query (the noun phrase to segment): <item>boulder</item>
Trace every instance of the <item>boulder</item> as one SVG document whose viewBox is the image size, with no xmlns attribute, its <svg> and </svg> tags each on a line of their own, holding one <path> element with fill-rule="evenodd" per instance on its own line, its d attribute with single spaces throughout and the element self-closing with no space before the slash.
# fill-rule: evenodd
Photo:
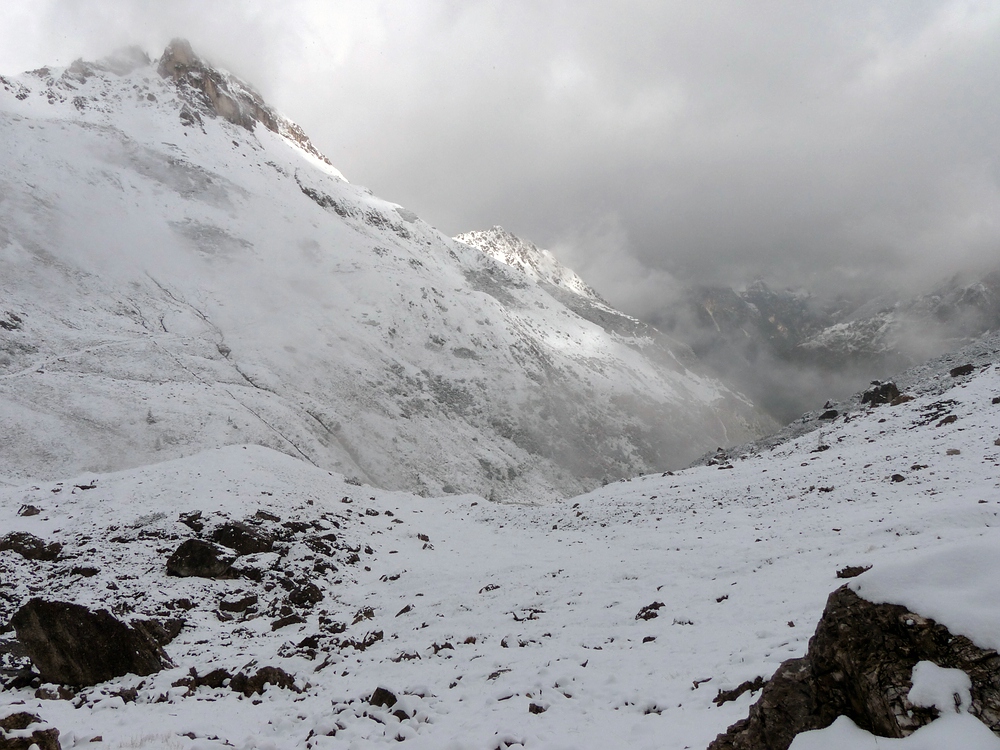
<svg viewBox="0 0 1000 750">
<path fill-rule="evenodd" d="M 169 557 L 166 564 L 168 575 L 183 577 L 195 577 L 218 578 L 227 576 L 236 556 L 229 550 L 212 543 L 196 539 L 188 539 L 179 546 Z"/>
<path fill-rule="evenodd" d="M 62 549 L 62 545 L 57 542 L 47 542 L 27 532 L 11 532 L 0 538 L 0 551 L 10 550 L 15 552 L 26 559 L 33 560 L 51 561 L 57 559 Z"/>
<path fill-rule="evenodd" d="M 280 668 L 271 666 L 260 667 L 254 675 L 249 676 L 242 672 L 231 678 L 230 687 L 233 691 L 242 692 L 247 698 L 255 694 L 263 694 L 267 685 L 271 685 L 297 693 L 301 691 L 295 686 L 294 677 Z"/>
<path fill-rule="evenodd" d="M 862 404 L 869 404 L 873 406 L 889 403 L 898 398 L 900 393 L 896 384 L 890 381 L 881 382 L 879 381 L 872 381 L 871 387 L 862 394 Z"/>
<path fill-rule="evenodd" d="M 908 698 L 913 667 L 920 661 L 930 661 L 942 667 L 961 669 L 972 679 L 970 712 L 996 733 L 1000 733 L 1000 656 L 995 651 L 979 648 L 964 636 L 951 634 L 945 627 L 897 605 L 872 604 L 844 586 L 832 593 L 805 656 L 782 663 L 747 716 L 711 742 L 708 750 L 787 750 L 797 733 L 829 726 L 838 716 L 845 715 L 863 729 L 882 737 L 903 738 L 934 719 L 938 712 L 913 705 Z"/>
<path fill-rule="evenodd" d="M 26 712 L 17 712 L 0 719 L 0 750 L 28 750 L 34 746 L 41 750 L 62 750 L 58 739 L 59 735 L 59 730 L 46 724 L 36 715 Z"/>
<path fill-rule="evenodd" d="M 264 532 L 241 522 L 227 522 L 214 529 L 211 535 L 211 540 L 219 544 L 234 550 L 240 555 L 247 555 L 273 551 L 273 538 Z"/>
<path fill-rule="evenodd" d="M 19 640 L 44 681 L 80 686 L 89 686 L 129 673 L 144 675 L 152 674 L 172 664 L 158 644 L 142 630 L 131 627 L 104 610 L 93 611 L 81 605 L 33 598 L 17 611 L 11 621 Z"/>
</svg>

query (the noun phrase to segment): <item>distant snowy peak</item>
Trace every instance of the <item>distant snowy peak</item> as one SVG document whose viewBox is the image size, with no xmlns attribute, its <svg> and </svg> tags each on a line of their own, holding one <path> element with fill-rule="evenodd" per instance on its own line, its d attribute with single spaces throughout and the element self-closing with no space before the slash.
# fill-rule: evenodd
<svg viewBox="0 0 1000 750">
<path fill-rule="evenodd" d="M 476 248 L 500 262 L 517 269 L 536 281 L 544 282 L 566 289 L 603 305 L 608 304 L 603 298 L 572 270 L 560 264 L 550 251 L 538 247 L 498 226 L 488 230 L 466 232 L 453 238 Z"/>
</svg>

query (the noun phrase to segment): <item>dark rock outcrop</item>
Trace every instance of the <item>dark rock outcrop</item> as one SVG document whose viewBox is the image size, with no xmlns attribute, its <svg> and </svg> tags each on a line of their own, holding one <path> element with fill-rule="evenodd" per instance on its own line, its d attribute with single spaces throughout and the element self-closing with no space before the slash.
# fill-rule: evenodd
<svg viewBox="0 0 1000 750">
<path fill-rule="evenodd" d="M 249 676 L 241 672 L 234 676 L 230 682 L 230 688 L 237 692 L 241 692 L 247 697 L 255 694 L 263 694 L 267 685 L 271 685 L 297 693 L 301 691 L 295 686 L 294 677 L 280 668 L 271 666 L 266 666 L 257 670 L 255 674 Z"/>
<path fill-rule="evenodd" d="M 904 606 L 868 603 L 845 585 L 831 594 L 805 657 L 787 661 L 780 666 L 745 719 L 737 722 L 710 744 L 709 750 L 787 750 L 797 733 L 828 727 L 840 714 L 850 717 L 858 726 L 878 736 L 902 738 L 936 718 L 936 710 L 916 707 L 908 699 L 912 669 L 917 662 L 927 660 L 944 667 L 962 669 L 972 681 L 970 712 L 1000 735 L 1000 656 L 995 651 L 979 648 L 964 636 L 951 634 L 944 626 L 910 612 Z"/>
<path fill-rule="evenodd" d="M 273 546 L 273 539 L 265 533 L 244 523 L 238 522 L 227 522 L 214 529 L 211 535 L 211 540 L 219 544 L 234 550 L 241 555 L 246 555 L 272 551 Z"/>
<path fill-rule="evenodd" d="M 299 126 L 283 117 L 267 104 L 251 86 L 229 74 L 217 70 L 207 64 L 196 55 L 187 41 L 182 39 L 174 39 L 165 50 L 158 63 L 157 71 L 161 77 L 172 80 L 176 83 L 181 94 L 200 110 L 212 117 L 219 116 L 232 123 L 253 131 L 258 122 L 269 130 L 290 139 L 313 156 L 329 164 L 328 159 L 319 152 Z M 200 121 L 199 113 L 184 110 L 189 120 Z"/>
<path fill-rule="evenodd" d="M 166 564 L 168 575 L 183 577 L 194 577 L 217 578 L 227 576 L 236 557 L 234 553 L 215 544 L 196 539 L 189 539 L 182 543 L 169 557 Z"/>
<path fill-rule="evenodd" d="M 58 729 L 45 725 L 38 716 L 27 712 L 18 712 L 7 716 L 0 720 L 0 750 L 28 750 L 34 746 L 41 750 L 62 750 L 58 738 L 60 733 Z M 31 730 L 29 735 L 26 730 Z"/>
<path fill-rule="evenodd" d="M 33 560 L 51 561 L 57 559 L 62 549 L 62 545 L 57 542 L 47 542 L 27 532 L 11 532 L 0 538 L 0 551 L 10 550 L 15 552 L 26 559 Z"/>
<path fill-rule="evenodd" d="M 881 382 L 877 381 L 873 381 L 872 386 L 863 393 L 861 403 L 875 406 L 890 403 L 900 396 L 900 392 L 896 384 L 890 381 Z"/>
<path fill-rule="evenodd" d="M 129 673 L 148 676 L 170 665 L 170 661 L 157 642 L 142 629 L 133 628 L 119 620 L 105 610 L 92 611 L 80 605 L 34 598 L 17 611 L 11 621 L 20 642 L 44 681 L 81 686 L 92 685 Z"/>
</svg>

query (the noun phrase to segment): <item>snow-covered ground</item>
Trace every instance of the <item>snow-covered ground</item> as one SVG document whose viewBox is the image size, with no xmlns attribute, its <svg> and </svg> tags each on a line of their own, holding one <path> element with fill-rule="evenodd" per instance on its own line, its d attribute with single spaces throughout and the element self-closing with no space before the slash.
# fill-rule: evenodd
<svg viewBox="0 0 1000 750">
<path fill-rule="evenodd" d="M 938 369 L 934 388 L 913 388 L 914 401 L 869 409 L 729 463 L 633 478 L 570 500 L 542 506 L 495 504 L 473 495 L 429 498 L 344 483 L 343 477 L 264 448 L 233 446 L 139 469 L 0 490 L 0 528 L 27 531 L 66 546 L 56 562 L 27 562 L 11 552 L 0 552 L 3 619 L 34 593 L 108 608 L 124 616 L 185 616 L 188 624 L 166 650 L 177 666 L 150 677 L 125 677 L 85 690 L 72 700 L 38 700 L 32 688 L 0 693 L 0 705 L 31 710 L 62 730 L 64 747 L 88 747 L 96 735 L 109 747 L 363 748 L 398 742 L 414 748 L 701 748 L 749 709 L 751 694 L 717 708 L 712 701 L 718 691 L 773 672 L 784 659 L 802 655 L 842 566 L 873 565 L 855 584 L 861 594 L 914 606 L 988 647 L 1000 643 L 1000 614 L 992 575 L 967 575 L 970 553 L 989 571 L 1000 543 L 1000 365 L 979 362 L 973 374 L 953 379 Z M 263 529 L 299 528 L 278 552 L 256 556 L 245 565 L 263 572 L 260 581 L 168 578 L 164 566 L 167 555 L 192 533 L 178 515 L 202 510 L 206 535 L 219 518 L 249 519 Z M 273 687 L 249 699 L 226 688 L 171 686 L 194 669 L 252 672 L 262 666 L 277 666 L 294 675 L 299 692 Z M 304 578 L 321 588 L 322 602 L 295 610 L 305 620 L 272 630 L 287 591 L 275 581 Z M 841 721 L 826 734 L 797 740 L 796 748 L 872 748 L 871 739 Z M 926 748 L 916 738 L 976 735 L 975 719 L 936 721 L 899 747 Z M 221 620 L 216 608 L 251 593 L 259 598 L 252 617 Z M 380 685 L 400 697 L 392 711 L 366 702 Z M 306 537 L 333 533 L 340 547 L 323 554 Z M 932 698 L 940 678 L 919 681 Z M 74 567 L 99 569 L 90 578 L 70 573 Z M 34 517 L 17 515 L 24 504 L 41 509 Z M 112 693 L 136 687 L 128 702 Z M 175 602 L 187 598 L 195 606 L 182 612 Z"/>
</svg>

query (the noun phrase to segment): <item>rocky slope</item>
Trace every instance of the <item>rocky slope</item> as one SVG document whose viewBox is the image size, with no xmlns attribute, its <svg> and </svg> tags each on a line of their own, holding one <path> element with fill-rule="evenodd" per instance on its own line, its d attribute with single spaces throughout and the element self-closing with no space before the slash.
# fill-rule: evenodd
<svg viewBox="0 0 1000 750">
<path fill-rule="evenodd" d="M 724 463 L 632 478 L 566 501 L 531 507 L 486 502 L 474 495 L 428 498 L 367 487 L 266 448 L 230 446 L 147 467 L 0 488 L 0 624 L 13 619 L 14 629 L 0 633 L 0 714 L 31 713 L 59 731 L 64 748 L 91 747 L 94 736 L 111 748 L 173 748 L 179 750 L 375 747 L 602 748 L 702 748 L 749 714 L 765 683 L 779 688 L 789 660 L 817 656 L 816 689 L 800 729 L 843 730 L 838 713 L 873 731 L 849 696 L 887 705 L 886 717 L 930 701 L 910 692 L 915 683 L 950 701 L 952 683 L 917 680 L 914 661 L 938 658 L 943 671 L 965 668 L 970 684 L 958 728 L 997 726 L 981 677 L 994 674 L 995 653 L 970 665 L 963 655 L 1000 648 L 998 506 L 1000 342 L 996 337 L 928 367 L 902 389 L 911 400 L 859 407 L 806 434 L 728 456 Z M 56 602 L 48 611 L 91 610 L 94 623 L 111 617 L 159 642 L 169 661 L 148 675 L 70 674 L 67 685 L 42 658 L 29 673 L 25 650 L 41 629 L 37 597 Z M 903 656 L 881 666 L 876 681 L 834 679 L 847 645 L 870 659 Z M 995 744 L 917 744 L 925 730 L 952 733 L 952 715 L 927 711 L 904 729 L 931 721 L 901 748 L 996 748 Z M 856 741 L 803 747 L 874 748 L 869 731 L 853 727 Z M 829 593 L 867 566 L 836 598 L 816 640 Z M 66 643 L 57 627 L 46 642 Z"/>
<path fill-rule="evenodd" d="M 704 450 L 761 435 L 772 424 L 743 398 L 702 373 L 688 351 L 574 288 L 556 287 L 552 275 L 536 278 L 437 232 L 413 213 L 346 182 L 296 126 L 269 107 L 250 86 L 202 61 L 182 42 L 174 42 L 157 61 L 134 49 L 106 60 L 0 78 L 0 232 L 0 471 L 10 480 L 137 466 L 225 444 L 258 443 L 376 485 L 430 493 L 471 491 L 489 497 L 537 501 L 582 491 L 610 478 L 683 465 Z"/>
</svg>

